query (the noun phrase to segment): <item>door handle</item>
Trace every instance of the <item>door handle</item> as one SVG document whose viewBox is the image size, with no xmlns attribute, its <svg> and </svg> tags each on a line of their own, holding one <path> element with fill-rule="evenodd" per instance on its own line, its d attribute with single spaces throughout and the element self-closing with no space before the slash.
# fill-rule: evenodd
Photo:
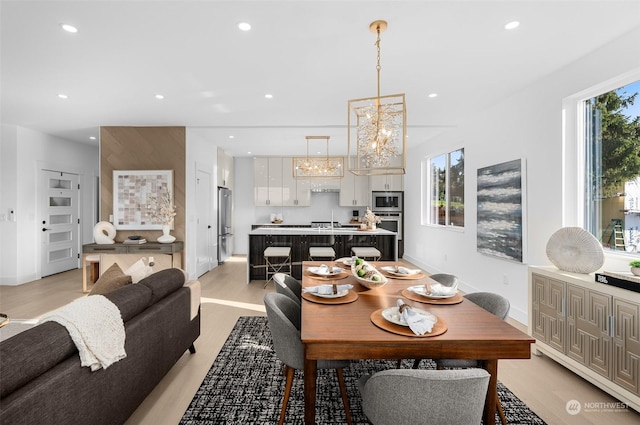
<svg viewBox="0 0 640 425">
<path fill-rule="evenodd" d="M 50 230 L 51 229 L 43 228 L 42 229 L 43 232 Z"/>
</svg>

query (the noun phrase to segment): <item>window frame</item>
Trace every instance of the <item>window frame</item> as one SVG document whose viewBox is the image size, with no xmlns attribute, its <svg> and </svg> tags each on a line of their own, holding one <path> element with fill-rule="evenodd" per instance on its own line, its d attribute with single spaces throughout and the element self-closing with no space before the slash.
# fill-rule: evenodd
<svg viewBox="0 0 640 425">
<path fill-rule="evenodd" d="M 465 146 L 458 146 L 453 148 L 427 155 L 421 161 L 421 226 L 433 227 L 458 231 L 464 231 L 466 223 L 466 219 L 464 220 L 465 224 L 461 226 L 449 224 L 450 208 L 451 210 L 450 199 L 450 172 L 451 166 L 450 159 L 452 153 L 462 150 L 464 155 Z M 436 221 L 432 221 L 432 200 L 431 193 L 434 186 L 431 171 L 431 160 L 444 155 L 446 159 L 445 164 L 445 185 L 446 189 L 445 198 L 445 203 L 446 207 L 445 214 L 445 224 L 441 224 Z M 466 160 L 463 169 L 463 181 L 466 188 Z M 466 206 L 466 202 L 463 202 L 463 206 Z"/>
</svg>

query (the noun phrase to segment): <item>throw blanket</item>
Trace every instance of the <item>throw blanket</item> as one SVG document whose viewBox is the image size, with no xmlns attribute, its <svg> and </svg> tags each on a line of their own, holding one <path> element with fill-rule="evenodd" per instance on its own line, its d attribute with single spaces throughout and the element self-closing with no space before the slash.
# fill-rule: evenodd
<svg viewBox="0 0 640 425">
<path fill-rule="evenodd" d="M 125 340 L 125 330 L 119 309 L 103 295 L 94 295 L 78 299 L 65 306 L 46 314 L 40 319 L 40 323 L 49 321 L 53 321 L 65 326 L 77 348 L 81 359 L 81 366 L 90 367 L 92 372 L 101 368 L 105 368 L 127 356 L 124 348 Z"/>
</svg>

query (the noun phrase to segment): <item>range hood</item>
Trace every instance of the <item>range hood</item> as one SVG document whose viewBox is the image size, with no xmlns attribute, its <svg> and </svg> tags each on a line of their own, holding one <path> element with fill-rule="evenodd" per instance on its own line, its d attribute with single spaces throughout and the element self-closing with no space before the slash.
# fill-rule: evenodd
<svg viewBox="0 0 640 425">
<path fill-rule="evenodd" d="M 309 190 L 313 193 L 339 193 L 340 191 L 340 189 L 336 188 L 313 188 Z"/>
</svg>

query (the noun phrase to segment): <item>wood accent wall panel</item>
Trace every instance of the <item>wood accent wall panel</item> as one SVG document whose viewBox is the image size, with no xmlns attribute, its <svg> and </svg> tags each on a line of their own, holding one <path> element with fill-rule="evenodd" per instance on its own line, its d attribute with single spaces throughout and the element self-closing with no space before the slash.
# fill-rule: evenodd
<svg viewBox="0 0 640 425">
<path fill-rule="evenodd" d="M 184 241 L 186 232 L 185 225 L 185 192 L 186 132 L 185 127 L 100 127 L 100 220 L 108 221 L 109 215 L 113 213 L 113 170 L 173 170 L 174 188 L 174 202 L 176 206 L 176 215 L 174 219 L 174 229 L 170 232 L 177 240 Z M 140 235 L 150 241 L 154 241 L 162 234 L 162 230 L 118 230 L 115 241 L 122 241 L 132 234 Z"/>
</svg>

